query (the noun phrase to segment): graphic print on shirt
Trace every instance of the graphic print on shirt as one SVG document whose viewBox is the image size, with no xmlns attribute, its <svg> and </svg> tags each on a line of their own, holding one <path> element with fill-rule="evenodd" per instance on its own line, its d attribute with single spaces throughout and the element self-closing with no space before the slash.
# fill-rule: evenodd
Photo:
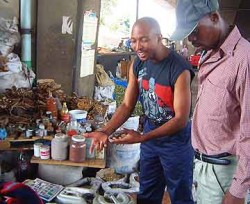
<svg viewBox="0 0 250 204">
<path fill-rule="evenodd" d="M 146 76 L 147 76 L 147 69 L 145 66 L 144 69 L 140 70 L 138 75 L 138 79 L 140 87 L 140 99 L 146 116 L 151 119 L 161 122 L 170 120 L 174 116 L 173 105 L 173 96 L 171 87 L 162 85 L 156 83 L 156 79 L 152 77 L 151 76 L 148 80 Z"/>
</svg>

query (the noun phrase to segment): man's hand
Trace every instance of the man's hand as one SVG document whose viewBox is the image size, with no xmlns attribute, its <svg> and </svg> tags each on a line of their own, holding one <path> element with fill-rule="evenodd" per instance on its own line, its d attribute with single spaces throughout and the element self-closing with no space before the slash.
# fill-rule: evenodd
<svg viewBox="0 0 250 204">
<path fill-rule="evenodd" d="M 244 198 L 238 198 L 234 196 L 228 191 L 227 191 L 223 199 L 222 204 L 244 204 L 245 200 Z"/>
<path fill-rule="evenodd" d="M 132 130 L 124 129 L 122 132 L 121 136 L 116 137 L 112 137 L 111 140 L 111 142 L 117 144 L 128 144 L 141 143 L 143 141 L 143 137 L 142 136 L 139 132 Z"/>
<path fill-rule="evenodd" d="M 92 141 L 90 149 L 90 153 L 92 153 L 95 148 L 97 151 L 101 151 L 104 147 L 107 147 L 108 139 L 108 135 L 100 131 L 94 131 L 96 132 L 86 133 L 85 132 L 84 137 L 89 138 L 93 139 L 92 140 Z"/>
</svg>

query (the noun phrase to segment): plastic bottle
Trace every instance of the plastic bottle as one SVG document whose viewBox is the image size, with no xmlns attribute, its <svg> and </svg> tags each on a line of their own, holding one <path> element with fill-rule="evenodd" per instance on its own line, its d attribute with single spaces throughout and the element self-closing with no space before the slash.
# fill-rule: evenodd
<svg viewBox="0 0 250 204">
<path fill-rule="evenodd" d="M 65 122 L 69 122 L 70 121 L 70 117 L 66 102 L 63 102 L 63 105 L 61 111 L 61 120 Z"/>
<path fill-rule="evenodd" d="M 61 111 L 62 107 L 62 105 L 57 95 L 55 98 L 57 109 L 59 112 Z"/>
<path fill-rule="evenodd" d="M 71 120 L 70 123 L 67 124 L 66 130 L 66 134 L 71 137 L 71 136 L 79 134 L 78 133 L 79 129 L 79 125 L 76 120 Z"/>
<path fill-rule="evenodd" d="M 52 114 L 52 117 L 56 119 L 57 119 L 58 115 L 57 106 L 55 98 L 53 96 L 51 91 L 49 91 L 49 97 L 48 97 L 46 102 L 47 110 L 48 112 L 49 110 Z"/>
<path fill-rule="evenodd" d="M 17 180 L 20 182 L 24 181 L 25 180 L 30 176 L 31 170 L 30 160 L 28 154 L 24 151 L 21 149 L 18 160 L 17 176 Z"/>
</svg>

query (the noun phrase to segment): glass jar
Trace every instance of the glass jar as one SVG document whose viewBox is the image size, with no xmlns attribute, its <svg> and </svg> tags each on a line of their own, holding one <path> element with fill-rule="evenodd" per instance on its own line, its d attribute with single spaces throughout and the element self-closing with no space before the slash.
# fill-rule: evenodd
<svg viewBox="0 0 250 204">
<path fill-rule="evenodd" d="M 57 133 L 53 139 L 52 138 L 51 147 L 51 155 L 52 159 L 57 160 L 66 160 L 68 155 L 68 136 L 62 133 Z"/>
<path fill-rule="evenodd" d="M 75 135 L 73 136 L 72 136 L 70 145 L 69 160 L 73 162 L 81 162 L 85 161 L 86 157 L 86 150 L 85 137 L 81 135 Z"/>
</svg>

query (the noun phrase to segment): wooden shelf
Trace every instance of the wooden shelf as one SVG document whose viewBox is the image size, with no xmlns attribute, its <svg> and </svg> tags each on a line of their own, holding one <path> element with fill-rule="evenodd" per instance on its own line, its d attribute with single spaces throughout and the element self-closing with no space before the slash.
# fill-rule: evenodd
<svg viewBox="0 0 250 204">
<path fill-rule="evenodd" d="M 32 143 L 39 139 L 53 140 L 52 139 L 54 138 L 51 136 L 43 136 L 45 137 L 34 136 L 30 138 L 28 138 L 23 135 L 22 135 L 16 139 L 14 139 L 14 136 L 8 136 L 5 140 L 1 140 L 0 143 L 0 151 L 16 151 L 21 149 L 26 150 L 31 150 L 33 149 L 33 145 L 29 145 L 27 144 Z M 20 147 L 16 147 L 16 145 L 21 145 Z"/>
<path fill-rule="evenodd" d="M 105 159 L 90 159 L 83 162 L 78 163 L 67 160 L 61 161 L 50 159 L 46 159 L 48 160 L 38 158 L 33 156 L 31 160 L 31 163 L 47 164 L 54 165 L 59 165 L 76 166 L 92 167 L 95 168 L 105 168 L 106 166 L 106 164 Z"/>
<path fill-rule="evenodd" d="M 10 142 L 30 142 L 35 141 L 39 139 L 44 139 L 51 140 L 54 138 L 51 136 L 47 136 L 41 137 L 37 136 L 33 136 L 30 138 L 25 137 L 25 136 L 22 135 L 16 139 L 15 140 L 13 136 L 9 136 L 5 139 L 8 140 Z"/>
</svg>

